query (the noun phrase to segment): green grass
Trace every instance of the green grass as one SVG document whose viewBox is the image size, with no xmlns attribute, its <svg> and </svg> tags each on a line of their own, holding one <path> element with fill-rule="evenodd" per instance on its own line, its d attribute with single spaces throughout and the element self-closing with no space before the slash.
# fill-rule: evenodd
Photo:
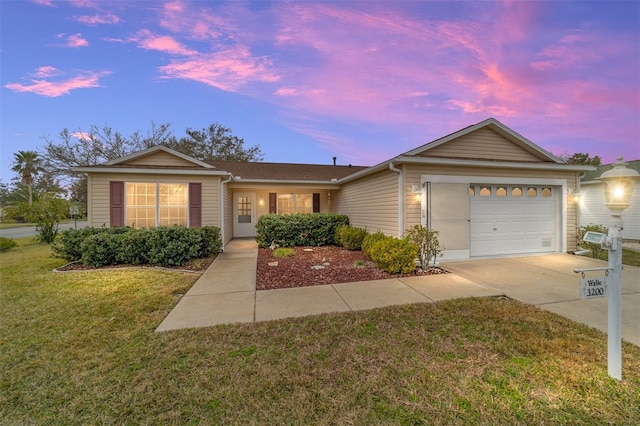
<svg viewBox="0 0 640 426">
<path fill-rule="evenodd" d="M 623 343 L 623 382 L 607 377 L 606 338 L 601 332 L 516 301 L 493 299 L 465 299 L 251 324 L 229 325 L 191 330 L 154 333 L 154 329 L 196 279 L 193 274 L 153 270 L 119 270 L 61 273 L 50 272 L 65 261 L 49 257 L 49 247 L 21 241 L 20 247 L 0 255 L 0 424 L 510 424 L 640 424 L 640 348 Z"/>
</svg>

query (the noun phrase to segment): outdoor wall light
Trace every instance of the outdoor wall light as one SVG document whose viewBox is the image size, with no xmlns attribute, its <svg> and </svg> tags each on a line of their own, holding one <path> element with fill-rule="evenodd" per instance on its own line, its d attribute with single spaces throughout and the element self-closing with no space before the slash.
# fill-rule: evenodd
<svg viewBox="0 0 640 426">
<path fill-rule="evenodd" d="M 259 200 L 259 204 L 260 206 L 264 206 L 264 197 L 260 197 Z"/>
</svg>

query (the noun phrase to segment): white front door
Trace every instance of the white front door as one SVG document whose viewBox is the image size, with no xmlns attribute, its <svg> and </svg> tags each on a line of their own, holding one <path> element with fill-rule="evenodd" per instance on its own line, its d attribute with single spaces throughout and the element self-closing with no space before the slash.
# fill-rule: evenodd
<svg viewBox="0 0 640 426">
<path fill-rule="evenodd" d="M 234 231 L 233 233 L 234 237 L 253 237 L 256 235 L 255 222 L 255 200 L 256 196 L 255 193 L 234 193 Z"/>
</svg>

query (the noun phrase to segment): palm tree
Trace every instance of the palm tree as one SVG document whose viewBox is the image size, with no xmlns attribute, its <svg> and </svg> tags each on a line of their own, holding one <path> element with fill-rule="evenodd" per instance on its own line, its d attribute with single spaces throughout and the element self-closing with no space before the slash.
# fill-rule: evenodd
<svg viewBox="0 0 640 426">
<path fill-rule="evenodd" d="M 34 176 L 38 174 L 42 169 L 42 160 L 38 157 L 38 153 L 34 151 L 19 151 L 14 154 L 14 162 L 11 170 L 19 174 L 20 175 L 22 184 L 26 185 L 28 189 L 29 199 L 29 204 L 32 204 L 32 188 L 34 180 Z"/>
</svg>

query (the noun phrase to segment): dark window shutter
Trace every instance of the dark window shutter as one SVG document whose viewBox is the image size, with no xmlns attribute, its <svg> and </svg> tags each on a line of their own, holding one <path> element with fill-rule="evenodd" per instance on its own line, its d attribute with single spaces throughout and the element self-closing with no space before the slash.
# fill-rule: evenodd
<svg viewBox="0 0 640 426">
<path fill-rule="evenodd" d="M 202 183 L 189 183 L 189 227 L 202 227 Z"/>
<path fill-rule="evenodd" d="M 273 214 L 277 213 L 277 194 L 275 193 L 269 193 L 269 213 L 273 213 Z"/>
<path fill-rule="evenodd" d="M 313 213 L 320 213 L 320 194 L 318 193 L 313 193 Z"/>
<path fill-rule="evenodd" d="M 124 226 L 124 190 L 125 186 L 123 181 L 110 181 L 110 227 Z"/>
</svg>

